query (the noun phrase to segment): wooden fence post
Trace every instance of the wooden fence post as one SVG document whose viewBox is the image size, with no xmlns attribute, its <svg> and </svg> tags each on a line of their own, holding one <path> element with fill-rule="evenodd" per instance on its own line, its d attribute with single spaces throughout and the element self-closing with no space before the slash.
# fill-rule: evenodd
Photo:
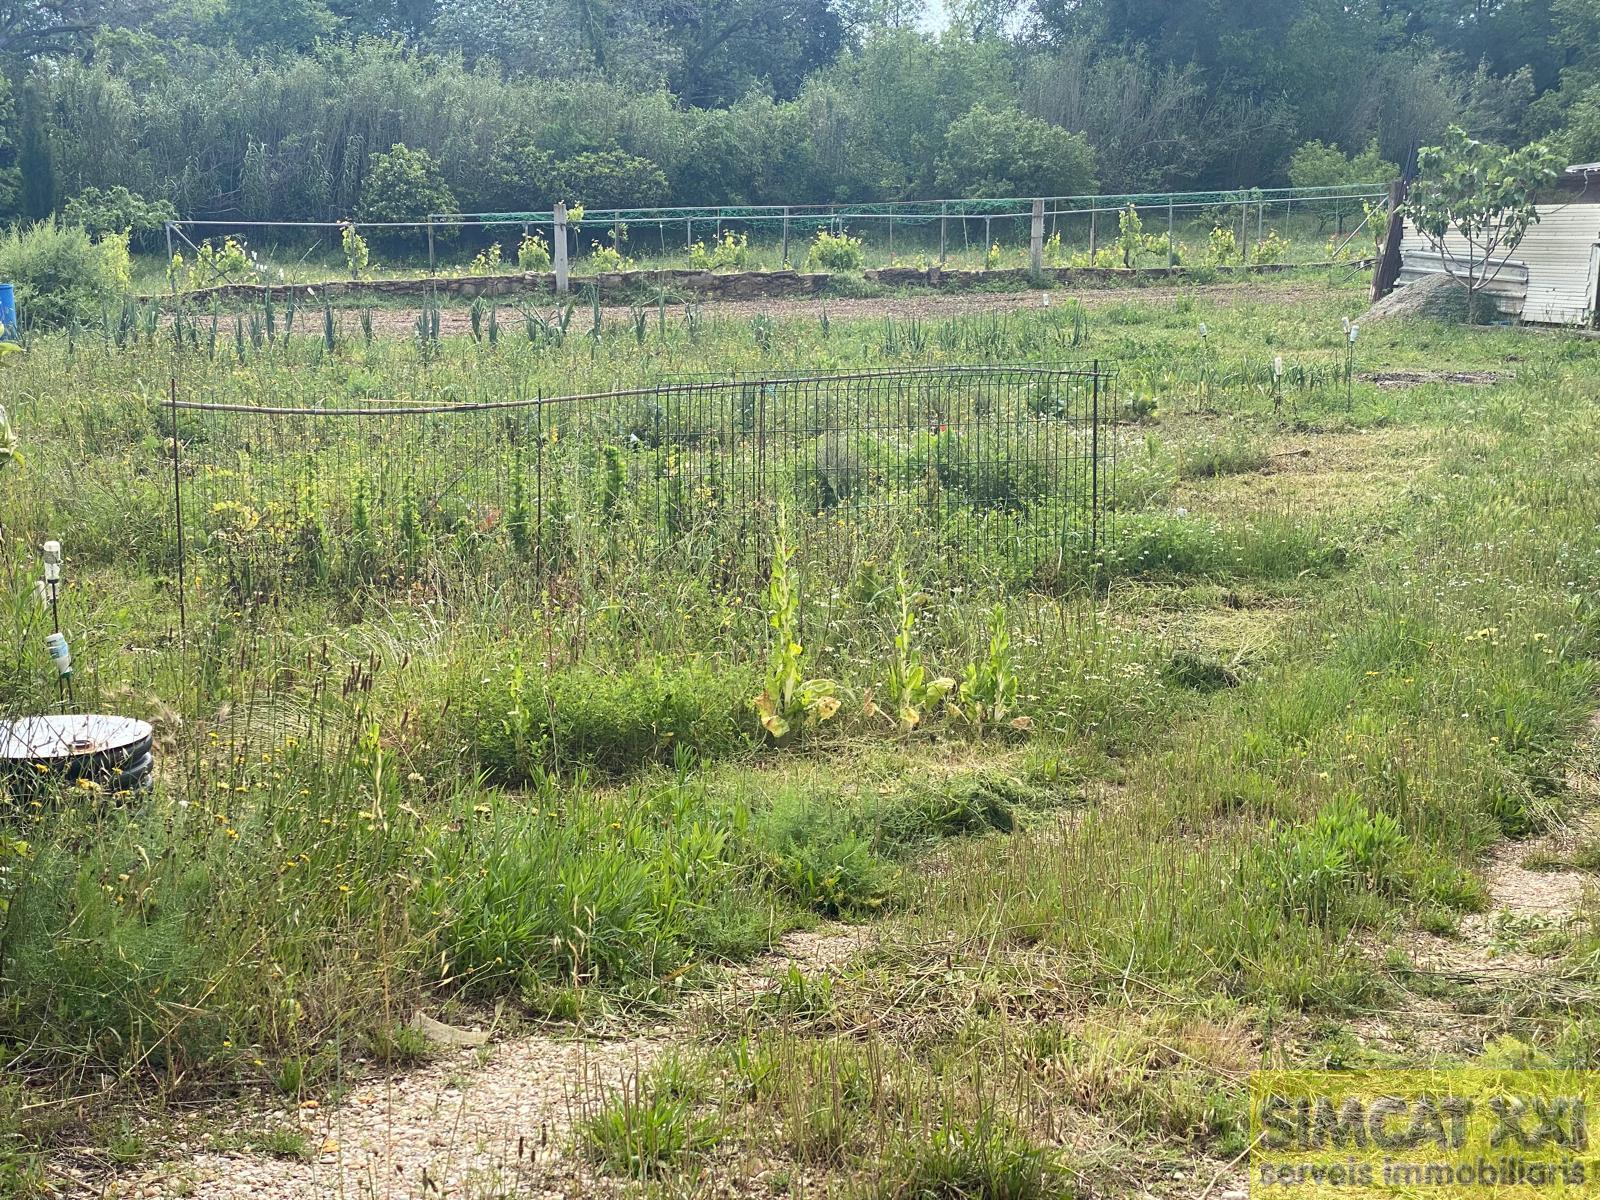
<svg viewBox="0 0 1600 1200">
<path fill-rule="evenodd" d="M 1395 180 L 1389 186 L 1388 205 L 1389 217 L 1383 252 L 1375 264 L 1371 294 L 1373 303 L 1390 293 L 1394 288 L 1402 266 L 1401 246 L 1404 222 L 1402 207 L 1406 194 L 1406 184 L 1404 180 Z"/>
<path fill-rule="evenodd" d="M 556 201 L 553 211 L 553 238 L 552 245 L 557 295 L 567 295 L 569 285 L 567 207 L 564 202 Z"/>
<path fill-rule="evenodd" d="M 1044 199 L 1034 199 L 1032 204 L 1030 240 L 1030 269 L 1036 275 L 1041 275 L 1043 268 L 1044 224 Z"/>
</svg>

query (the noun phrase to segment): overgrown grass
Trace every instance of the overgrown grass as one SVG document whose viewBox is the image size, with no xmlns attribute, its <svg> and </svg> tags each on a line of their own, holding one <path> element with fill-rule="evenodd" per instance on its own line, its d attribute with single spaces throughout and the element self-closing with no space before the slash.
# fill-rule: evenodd
<svg viewBox="0 0 1600 1200">
<path fill-rule="evenodd" d="M 1386 364 L 1513 365 L 1518 379 L 1489 389 L 1344 390 L 1338 319 L 1360 301 L 1339 291 L 1303 307 L 1182 299 L 1064 317 L 1061 308 L 887 330 L 881 323 L 682 321 L 486 344 L 292 332 L 208 348 L 208 336 L 38 339 L 10 376 L 28 469 L 3 480 L 8 637 L 0 690 L 12 712 L 51 705 L 29 546 L 58 535 L 71 565 L 61 614 L 73 640 L 80 703 L 151 717 L 158 729 L 159 787 L 126 803 L 81 791 L 15 792 L 0 848 L 0 1034 L 15 1083 L 0 1105 L 0 1178 L 26 1192 L 48 1143 L 118 1133 L 46 1128 L 36 1101 L 97 1093 L 109 1075 L 113 1101 L 204 1084 L 318 1095 L 366 1057 L 395 1066 L 423 1052 L 406 1022 L 417 1007 L 491 1000 L 531 1020 L 578 1021 L 659 1007 L 814 919 L 880 920 L 894 932 L 857 979 L 797 973 L 757 1006 L 766 1021 L 644 1079 L 581 1125 L 579 1141 L 605 1171 L 653 1179 L 686 1177 L 731 1145 L 844 1180 L 865 1195 L 1063 1196 L 1103 1166 L 1066 1148 L 1137 1135 L 1165 1153 L 1230 1157 L 1241 1149 L 1237 1080 L 1252 1060 L 1251 1031 L 1298 1012 L 1332 1020 L 1406 986 L 1370 949 L 1415 925 L 1446 933 L 1487 902 L 1474 862 L 1496 839 L 1538 831 L 1568 805 L 1563 775 L 1576 732 L 1596 700 L 1595 348 L 1508 332 L 1373 328 L 1360 352 Z M 1050 563 L 1006 588 L 976 559 L 938 554 L 906 565 L 864 552 L 801 590 L 796 616 L 806 676 L 831 684 L 836 713 L 778 746 L 753 709 L 778 648 L 760 589 L 604 551 L 604 530 L 580 530 L 573 564 L 545 588 L 434 546 L 405 578 L 230 587 L 226 530 L 213 528 L 186 576 L 186 640 L 178 637 L 164 495 L 171 477 L 166 380 L 219 401 L 457 400 L 623 386 L 672 373 L 1064 356 L 1119 360 L 1118 492 L 1099 566 L 1076 576 Z M 1359 507 L 1266 491 L 1261 466 L 1284 440 L 1382 500 Z M 1351 429 L 1426 426 L 1431 453 L 1415 472 L 1364 461 L 1342 440 Z M 889 697 L 913 662 L 959 685 L 903 722 Z M 972 702 L 960 682 L 1011 678 L 1005 706 Z M 1251 597 L 1278 605 L 1275 621 L 1252 623 Z M 1291 367 L 1275 390 L 1265 370 L 1278 353 Z M 180 439 L 208 436 L 180 412 Z"/>
</svg>

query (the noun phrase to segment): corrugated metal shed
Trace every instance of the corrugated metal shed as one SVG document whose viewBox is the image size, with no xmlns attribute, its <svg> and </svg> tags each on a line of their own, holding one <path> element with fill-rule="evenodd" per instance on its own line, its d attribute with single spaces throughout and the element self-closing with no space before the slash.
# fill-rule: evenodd
<svg viewBox="0 0 1600 1200">
<path fill-rule="evenodd" d="M 1532 323 L 1587 326 L 1593 324 L 1600 301 L 1600 205 L 1568 204 L 1539 207 L 1540 221 L 1530 228 L 1510 258 L 1493 262 L 1490 268 L 1500 267 L 1496 279 L 1483 291 L 1504 315 Z M 1443 270 L 1439 253 L 1407 223 L 1402 244 L 1401 285 Z M 1464 239 L 1452 234 L 1447 240 L 1447 248 L 1458 263 L 1464 263 L 1469 253 Z"/>
</svg>

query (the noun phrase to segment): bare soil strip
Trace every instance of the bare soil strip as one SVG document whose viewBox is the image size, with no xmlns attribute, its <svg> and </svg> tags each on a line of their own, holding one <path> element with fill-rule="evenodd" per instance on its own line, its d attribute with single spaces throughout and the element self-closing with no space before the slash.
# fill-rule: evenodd
<svg viewBox="0 0 1600 1200">
<path fill-rule="evenodd" d="M 1182 287 L 1135 287 L 1045 291 L 926 293 L 909 291 L 873 298 L 806 297 L 704 302 L 698 306 L 707 317 L 746 320 L 761 314 L 778 319 L 818 318 L 825 312 L 831 320 L 930 319 L 989 313 L 999 314 L 1077 301 L 1090 309 L 1129 302 L 1168 303 L 1187 296 L 1220 304 L 1267 303 L 1290 305 L 1326 295 L 1329 285 L 1317 283 L 1269 284 L 1257 280 L 1238 284 Z M 406 307 L 373 309 L 372 320 L 374 332 L 405 336 L 415 333 L 420 309 Z M 527 311 L 547 316 L 560 309 L 547 298 L 539 300 L 504 301 L 500 304 L 502 337 L 519 333 L 510 314 Z M 440 309 L 440 336 L 467 333 L 472 326 L 469 307 Z M 633 307 L 611 305 L 602 307 L 603 321 L 610 323 L 632 320 Z M 574 328 L 587 324 L 587 310 L 581 305 L 573 320 Z M 668 320 L 681 320 L 682 307 L 669 304 Z M 353 326 L 354 316 L 348 310 L 338 314 L 344 324 Z"/>
</svg>

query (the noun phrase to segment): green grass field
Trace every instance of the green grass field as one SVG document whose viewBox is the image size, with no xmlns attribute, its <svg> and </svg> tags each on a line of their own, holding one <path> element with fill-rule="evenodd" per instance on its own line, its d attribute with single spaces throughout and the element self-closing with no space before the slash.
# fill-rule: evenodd
<svg viewBox="0 0 1600 1200">
<path fill-rule="evenodd" d="M 9 712 L 55 702 L 32 583 L 43 538 L 65 543 L 70 584 L 62 603 L 82 705 L 149 718 L 157 728 L 158 786 L 128 804 L 82 789 L 12 789 L 0 837 L 0 1194 L 40 1195 L 68 1169 L 100 1181 L 178 1158 L 222 1105 L 290 1115 L 439 1054 L 407 1023 L 419 1007 L 518 1038 L 691 1028 L 619 1093 L 594 1093 L 556 1150 L 607 1182 L 651 1194 L 1025 1197 L 1214 1194 L 1239 1178 L 1248 1072 L 1260 1066 L 1588 1065 L 1597 1051 L 1593 714 L 1600 689 L 1600 343 L 1558 334 L 1392 322 L 1363 327 L 1351 365 L 1342 323 L 1365 308 L 1361 284 L 1299 279 L 964 317 L 843 321 L 817 310 L 744 320 L 676 311 L 439 339 L 244 324 L 39 338 L 0 367 L 24 463 L 0 476 Z M 391 437 L 302 473 L 280 443 L 180 410 L 180 473 L 206 465 L 215 486 L 191 512 L 181 633 L 171 527 L 171 380 L 185 399 L 237 404 L 456 403 L 634 388 L 673 374 L 749 375 L 931 364 L 1089 361 L 1117 370 L 1112 544 L 1080 572 L 1041 577 L 896 537 L 831 569 L 790 564 L 767 535 L 743 575 L 615 551 L 637 477 L 573 450 L 561 514 L 568 556 L 533 573 L 514 539 L 362 499 L 363 472 L 407 458 L 439 473 L 482 464 L 486 440 Z M 710 1004 L 795 930 L 839 939 L 847 953 L 783 963 L 772 988 Z M 1579 899 L 1534 913 L 1501 879 L 1526 856 Z M 315 1158 L 317 1148 L 282 1130 L 227 1143 L 265 1160 Z M 755 698 L 780 696 L 787 737 L 762 729 Z"/>
</svg>

